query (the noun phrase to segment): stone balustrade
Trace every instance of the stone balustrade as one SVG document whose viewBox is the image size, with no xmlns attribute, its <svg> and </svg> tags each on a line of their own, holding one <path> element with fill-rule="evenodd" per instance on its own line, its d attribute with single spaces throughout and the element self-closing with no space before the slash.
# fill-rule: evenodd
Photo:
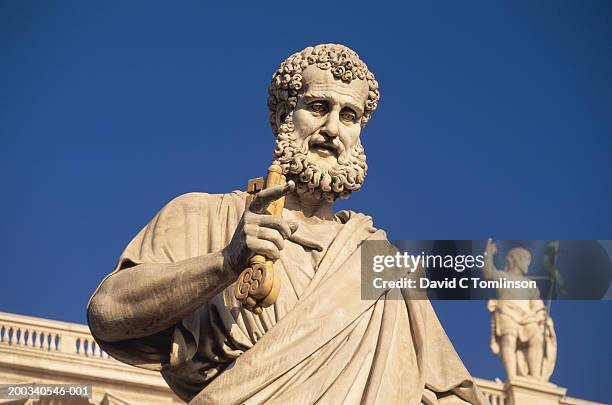
<svg viewBox="0 0 612 405">
<path fill-rule="evenodd" d="M 482 390 L 485 397 L 489 402 L 492 405 L 506 405 L 505 399 L 505 395 L 502 390 L 502 392 L 491 392 L 487 390 Z"/>
<path fill-rule="evenodd" d="M 111 359 L 97 344 L 92 337 L 87 326 L 69 323 L 0 312 L 0 344 L 28 348 L 50 352 L 55 352 L 78 355 L 97 359 L 106 360 Z"/>
<path fill-rule="evenodd" d="M 500 381 L 494 381 L 486 380 L 478 378 L 474 378 L 476 384 L 479 388 L 485 397 L 491 405 L 508 405 L 506 402 L 506 396 L 504 390 L 504 384 Z"/>
<path fill-rule="evenodd" d="M 75 384 L 91 385 L 92 392 L 91 404 L 127 404 L 131 405 L 170 404 L 185 403 L 173 394 L 159 373 L 125 364 L 112 358 L 97 345 L 90 333 L 88 326 L 84 325 L 47 319 L 0 312 L 0 383 Z"/>
</svg>

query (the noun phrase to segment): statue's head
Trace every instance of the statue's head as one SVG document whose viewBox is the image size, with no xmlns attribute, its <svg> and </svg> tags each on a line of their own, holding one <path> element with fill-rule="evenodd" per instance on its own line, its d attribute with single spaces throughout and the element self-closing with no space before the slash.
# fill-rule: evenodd
<svg viewBox="0 0 612 405">
<path fill-rule="evenodd" d="M 326 44 L 307 48 L 291 56 L 283 62 L 273 76 L 269 89 L 269 116 L 272 129 L 276 137 L 275 157 L 280 163 L 287 178 L 295 180 L 297 193 L 309 193 L 320 199 L 333 201 L 337 198 L 347 198 L 351 192 L 359 190 L 364 182 L 367 169 L 365 153 L 360 140 L 361 129 L 366 125 L 377 105 L 379 99 L 378 84 L 372 74 L 354 51 L 342 45 Z"/>
<path fill-rule="evenodd" d="M 519 247 L 511 249 L 506 256 L 506 266 L 507 270 L 517 269 L 521 271 L 523 274 L 527 274 L 529 266 L 531 262 L 531 256 L 530 252 L 526 249 Z"/>
</svg>

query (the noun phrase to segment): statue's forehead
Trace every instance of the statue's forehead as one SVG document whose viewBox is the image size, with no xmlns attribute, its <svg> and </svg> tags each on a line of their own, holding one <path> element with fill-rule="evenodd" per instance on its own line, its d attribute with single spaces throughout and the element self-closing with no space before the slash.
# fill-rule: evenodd
<svg viewBox="0 0 612 405">
<path fill-rule="evenodd" d="M 304 90 L 304 94 L 309 95 L 319 93 L 328 93 L 333 92 L 343 96 L 352 98 L 359 105 L 363 106 L 367 100 L 369 89 L 366 80 L 355 79 L 348 83 L 342 81 L 334 78 L 330 70 L 324 70 L 314 66 L 310 66 L 302 72 Z"/>
</svg>

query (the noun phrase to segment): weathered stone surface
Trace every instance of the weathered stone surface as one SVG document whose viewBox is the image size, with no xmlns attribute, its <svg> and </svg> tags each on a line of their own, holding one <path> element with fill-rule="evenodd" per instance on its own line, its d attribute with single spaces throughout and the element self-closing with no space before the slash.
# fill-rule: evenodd
<svg viewBox="0 0 612 405">
<path fill-rule="evenodd" d="M 376 79 L 355 52 L 343 46 L 327 44 L 307 48 L 287 58 L 274 74 L 269 87 L 269 119 L 276 141 L 274 157 L 288 183 L 260 190 L 246 208 L 247 193 L 210 194 L 194 193 L 181 196 L 167 205 L 127 246 L 114 272 L 104 280 L 91 299 L 88 310 L 91 329 L 96 341 L 112 356 L 133 365 L 161 372 L 173 391 L 193 404 L 282 403 L 438 403 L 438 396 L 461 403 L 485 403 L 444 332 L 428 300 L 410 300 L 406 291 L 390 290 L 374 300 L 360 299 L 360 246 L 363 240 L 387 240 L 384 231 L 375 228 L 370 217 L 351 211 L 333 212 L 333 203 L 339 198 L 347 198 L 362 187 L 368 167 L 360 133 L 377 107 L 380 96 Z M 264 303 L 271 285 L 252 297 L 233 284 L 244 269 L 253 266 L 253 254 L 269 260 L 282 288 Z M 267 207 L 281 197 L 286 197 L 282 217 L 268 216 Z M 259 284 L 252 283 L 253 275 L 264 281 L 262 268 L 245 276 L 254 293 Z"/>
</svg>

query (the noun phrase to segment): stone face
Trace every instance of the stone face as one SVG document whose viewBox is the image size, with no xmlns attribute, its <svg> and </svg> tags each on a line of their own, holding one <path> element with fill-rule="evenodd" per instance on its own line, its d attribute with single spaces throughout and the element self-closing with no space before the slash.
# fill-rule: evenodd
<svg viewBox="0 0 612 405">
<path fill-rule="evenodd" d="M 333 212 L 333 203 L 339 198 L 347 198 L 363 186 L 368 166 L 360 134 L 377 106 L 380 96 L 375 77 L 355 52 L 341 45 L 326 44 L 304 49 L 285 60 L 274 74 L 269 89 L 269 120 L 276 138 L 274 158 L 288 184 L 275 183 L 251 196 L 239 191 L 225 194 L 192 193 L 178 197 L 161 210 L 126 247 L 114 272 L 102 282 L 87 306 L 91 330 L 99 345 L 115 358 L 140 367 L 160 371 L 172 389 L 191 404 L 226 403 L 281 403 L 298 398 L 303 403 L 436 403 L 439 396 L 475 403 L 486 403 L 440 325 L 428 300 L 412 300 L 406 291 L 391 290 L 374 300 L 361 300 L 360 269 L 361 243 L 365 240 L 387 241 L 385 232 L 375 228 L 371 218 L 352 211 Z M 278 217 L 268 212 L 271 204 L 284 197 L 286 202 Z M 247 280 L 245 289 L 233 285 L 241 273 Z M 272 287 L 275 277 L 281 284 L 277 296 Z M 265 278 L 266 271 L 274 272 L 274 278 Z M 262 282 L 268 288 L 257 290 Z"/>
</svg>

